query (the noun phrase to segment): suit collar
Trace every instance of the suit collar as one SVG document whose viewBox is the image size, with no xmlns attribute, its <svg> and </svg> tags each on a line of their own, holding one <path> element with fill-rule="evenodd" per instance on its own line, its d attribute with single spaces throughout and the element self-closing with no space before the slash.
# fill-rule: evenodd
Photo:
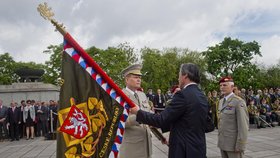
<svg viewBox="0 0 280 158">
<path fill-rule="evenodd" d="M 234 94 L 232 91 L 230 94 L 224 97 L 226 100 L 227 100 L 235 95 Z"/>
<path fill-rule="evenodd" d="M 136 92 L 133 91 L 127 87 L 125 88 L 130 94 L 134 95 Z"/>
<path fill-rule="evenodd" d="M 187 84 L 186 84 L 183 89 L 185 89 L 187 87 L 191 85 L 198 85 L 196 83 L 192 82 Z"/>
</svg>

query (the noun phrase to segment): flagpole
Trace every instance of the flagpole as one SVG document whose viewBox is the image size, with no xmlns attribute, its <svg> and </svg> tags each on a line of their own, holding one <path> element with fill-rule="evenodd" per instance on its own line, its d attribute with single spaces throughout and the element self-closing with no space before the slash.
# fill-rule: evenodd
<svg viewBox="0 0 280 158">
<path fill-rule="evenodd" d="M 48 6 L 46 2 L 43 4 L 39 4 L 37 9 L 41 16 L 45 19 L 50 21 L 56 28 L 56 30 L 60 32 L 64 37 L 67 41 L 69 43 L 74 47 L 84 59 L 90 65 L 95 69 L 97 73 L 99 73 L 102 78 L 108 83 L 110 87 L 114 89 L 118 95 L 122 97 L 125 102 L 127 102 L 130 107 L 134 107 L 136 106 L 124 93 L 114 82 L 102 69 L 86 52 L 74 39 L 65 29 L 66 28 L 62 25 L 64 24 L 60 24 L 53 18 L 54 14 Z"/>
</svg>

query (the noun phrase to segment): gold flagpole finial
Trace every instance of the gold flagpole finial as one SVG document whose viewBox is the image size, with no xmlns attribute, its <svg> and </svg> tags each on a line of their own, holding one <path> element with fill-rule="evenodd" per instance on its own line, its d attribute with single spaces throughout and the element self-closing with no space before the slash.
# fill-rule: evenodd
<svg viewBox="0 0 280 158">
<path fill-rule="evenodd" d="M 63 36 L 64 35 L 67 33 L 65 29 L 65 28 L 62 23 L 60 24 L 53 18 L 54 16 L 54 12 L 53 14 L 52 10 L 50 6 L 49 8 L 46 2 L 42 4 L 39 4 L 37 8 L 37 9 L 40 14 L 45 20 L 49 20 L 56 28 L 56 30 L 60 32 Z"/>
</svg>

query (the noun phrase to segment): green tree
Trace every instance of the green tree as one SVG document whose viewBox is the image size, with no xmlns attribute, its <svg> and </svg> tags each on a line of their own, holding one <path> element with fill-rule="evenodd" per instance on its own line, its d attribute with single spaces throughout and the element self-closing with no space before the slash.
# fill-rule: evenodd
<svg viewBox="0 0 280 158">
<path fill-rule="evenodd" d="M 89 54 L 102 69 L 107 73 L 109 77 L 113 79 L 115 83 L 121 87 L 125 86 L 124 85 L 124 84 L 121 72 L 123 69 L 137 61 L 136 55 L 133 48 L 128 45 L 128 43 L 123 43 L 115 47 L 109 47 L 105 50 L 99 49 L 95 47 L 92 47 L 86 50 Z"/>
<path fill-rule="evenodd" d="M 0 84 L 4 84 L 5 85 L 12 84 L 10 83 L 15 82 L 17 78 L 14 72 L 15 72 L 15 62 L 12 57 L 11 57 L 9 53 L 5 53 L 0 55 Z"/>
<path fill-rule="evenodd" d="M 58 45 L 52 45 L 48 46 L 46 51 L 43 53 L 50 54 L 50 58 L 49 60 L 45 62 L 45 68 L 44 66 L 45 73 L 43 76 L 43 80 L 45 83 L 49 83 L 57 85 L 59 83 L 57 82 L 60 77 L 61 73 L 61 68 L 62 54 L 63 48 L 62 44 Z"/>
<path fill-rule="evenodd" d="M 275 88 L 280 87 L 280 65 L 274 65 L 276 66 L 271 66 L 271 67 L 267 69 L 265 76 L 263 76 L 265 79 L 265 83 L 266 87 L 270 87 Z"/>
<path fill-rule="evenodd" d="M 174 85 L 178 84 L 178 80 L 179 68 L 181 64 L 190 62 L 198 65 L 202 71 L 203 78 L 205 78 L 205 63 L 201 54 L 202 53 L 192 51 L 182 48 L 166 48 L 162 50 L 147 48 L 149 47 L 144 47 L 146 48 L 141 49 L 142 56 L 141 56 L 143 63 L 143 68 L 142 70 L 145 75 L 143 77 L 143 85 L 144 89 L 151 88 L 154 90 L 158 89 L 158 88 L 165 92 Z"/>
<path fill-rule="evenodd" d="M 255 55 L 261 56 L 260 48 L 259 44 L 255 41 L 251 42 L 244 42 L 237 39 L 231 39 L 230 37 L 226 37 L 222 42 L 214 46 L 207 48 L 209 49 L 202 53 L 205 57 L 208 67 L 207 71 L 216 77 L 220 77 L 225 75 L 227 76 L 232 74 L 237 69 L 241 67 L 248 67 L 252 66 L 251 61 Z"/>
<path fill-rule="evenodd" d="M 253 89 L 257 89 L 257 88 L 261 87 L 261 86 L 260 80 L 258 80 L 258 74 L 260 73 L 260 69 L 255 65 L 250 65 L 246 66 L 241 66 L 236 69 L 232 75 L 233 79 L 234 77 L 235 85 L 241 88 L 243 88 L 247 89 L 251 86 Z"/>
<path fill-rule="evenodd" d="M 142 49 L 141 50 L 142 55 L 141 57 L 143 61 L 143 66 L 142 71 L 144 75 L 143 76 L 143 82 L 142 86 L 146 89 L 149 88 L 153 88 L 154 90 L 159 89 L 160 89 L 164 92 L 173 84 L 175 79 L 176 79 L 176 64 L 173 64 L 178 60 L 176 52 L 169 51 L 167 48 L 164 53 L 156 49 L 151 49 L 146 47 Z"/>
</svg>

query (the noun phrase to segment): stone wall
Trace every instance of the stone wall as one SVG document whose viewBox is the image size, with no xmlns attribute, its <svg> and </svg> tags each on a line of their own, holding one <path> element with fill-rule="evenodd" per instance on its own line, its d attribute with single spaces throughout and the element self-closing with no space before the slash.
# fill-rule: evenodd
<svg viewBox="0 0 280 158">
<path fill-rule="evenodd" d="M 14 83 L 11 85 L 0 85 L 0 97 L 3 101 L 3 105 L 8 106 L 13 101 L 20 103 L 21 100 L 27 100 L 44 101 L 55 100 L 55 101 L 59 100 L 59 92 L 60 88 L 56 86 L 51 84 L 47 84 L 40 82 L 28 82 L 24 83 Z"/>
</svg>

